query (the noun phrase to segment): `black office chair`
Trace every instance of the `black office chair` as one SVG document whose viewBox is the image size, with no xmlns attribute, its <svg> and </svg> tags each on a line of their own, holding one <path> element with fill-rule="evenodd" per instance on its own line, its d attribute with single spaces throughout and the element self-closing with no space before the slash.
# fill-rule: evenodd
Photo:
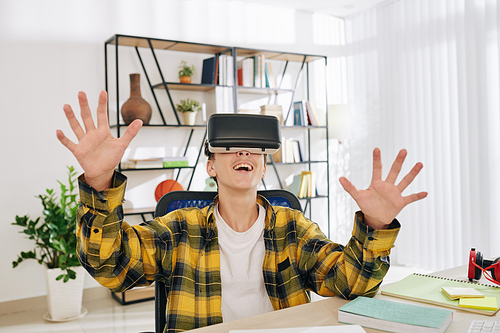
<svg viewBox="0 0 500 333">
<path fill-rule="evenodd" d="M 177 209 L 189 207 L 194 207 L 203 208 L 211 204 L 218 192 L 196 191 L 173 191 L 162 196 L 157 204 L 155 211 L 155 217 L 162 216 Z M 156 333 L 162 333 L 166 324 L 166 311 L 167 295 L 165 283 L 159 281 L 155 281 L 155 329 Z M 285 190 L 265 190 L 257 192 L 266 198 L 272 206 L 280 206 L 289 207 L 298 210 L 302 210 L 299 200 L 293 193 Z"/>
</svg>

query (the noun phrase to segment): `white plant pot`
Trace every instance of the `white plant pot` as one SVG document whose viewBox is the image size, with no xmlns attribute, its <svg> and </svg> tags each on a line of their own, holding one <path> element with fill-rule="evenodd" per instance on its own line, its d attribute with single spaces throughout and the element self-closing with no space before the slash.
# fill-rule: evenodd
<svg viewBox="0 0 500 333">
<path fill-rule="evenodd" d="M 193 125 L 195 124 L 197 112 L 183 112 L 184 122 L 185 125 Z"/>
<path fill-rule="evenodd" d="M 76 279 L 67 281 L 65 284 L 62 279 L 58 281 L 55 279 L 62 274 L 62 270 L 58 268 L 50 269 L 46 269 L 47 298 L 47 302 L 49 313 L 44 318 L 50 321 L 65 321 L 78 318 L 82 316 L 86 313 L 86 310 L 82 311 L 82 306 L 83 288 L 85 271 L 82 266 L 70 268 L 76 272 Z"/>
</svg>

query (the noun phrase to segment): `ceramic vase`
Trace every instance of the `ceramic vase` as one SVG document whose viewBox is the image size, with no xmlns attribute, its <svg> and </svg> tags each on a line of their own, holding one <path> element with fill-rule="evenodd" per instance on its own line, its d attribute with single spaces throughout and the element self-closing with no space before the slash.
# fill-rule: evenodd
<svg viewBox="0 0 500 333">
<path fill-rule="evenodd" d="M 189 125 L 190 126 L 194 125 L 196 120 L 196 116 L 197 112 L 183 112 L 184 122 L 185 125 Z"/>
<path fill-rule="evenodd" d="M 187 84 L 191 83 L 191 76 L 181 76 L 180 78 L 180 82 L 182 83 L 186 83 Z"/>
<path fill-rule="evenodd" d="M 136 119 L 141 119 L 143 122 L 143 124 L 149 124 L 152 114 L 152 110 L 150 104 L 143 99 L 141 95 L 140 82 L 140 74 L 130 74 L 130 98 L 122 105 L 121 112 L 123 120 L 127 125 Z"/>
<path fill-rule="evenodd" d="M 65 321 L 81 317 L 82 313 L 82 302 L 84 281 L 85 269 L 81 266 L 69 268 L 76 272 L 76 279 L 71 279 L 64 283 L 62 279 L 58 281 L 55 279 L 64 272 L 60 268 L 46 269 L 47 302 L 49 312 L 46 319 L 52 321 Z"/>
</svg>

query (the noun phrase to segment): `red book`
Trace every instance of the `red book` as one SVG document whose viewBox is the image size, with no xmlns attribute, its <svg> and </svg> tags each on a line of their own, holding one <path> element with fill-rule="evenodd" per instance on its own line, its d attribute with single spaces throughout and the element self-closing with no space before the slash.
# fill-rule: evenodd
<svg viewBox="0 0 500 333">
<path fill-rule="evenodd" d="M 214 84 L 217 85 L 219 80 L 219 57 L 218 55 L 214 58 L 216 58 L 215 63 L 215 75 Z"/>
<path fill-rule="evenodd" d="M 239 86 L 243 86 L 243 70 L 242 68 L 238 68 L 237 72 L 238 84 Z"/>
</svg>

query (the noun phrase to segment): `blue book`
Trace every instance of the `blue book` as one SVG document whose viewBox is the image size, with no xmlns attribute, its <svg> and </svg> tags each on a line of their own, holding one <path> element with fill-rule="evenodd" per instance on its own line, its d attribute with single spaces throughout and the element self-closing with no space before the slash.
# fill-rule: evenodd
<svg viewBox="0 0 500 333">
<path fill-rule="evenodd" d="M 216 68 L 217 58 L 215 57 L 211 57 L 213 58 L 208 58 L 203 60 L 202 76 L 201 83 L 204 84 L 214 84 L 215 80 Z"/>
<path fill-rule="evenodd" d="M 338 321 L 342 323 L 355 324 L 370 328 L 383 330 L 391 332 L 445 332 L 448 327 L 451 323 L 453 318 L 453 313 L 451 310 L 421 306 L 410 304 L 372 298 L 363 297 L 359 297 L 339 308 L 338 315 Z"/>
<path fill-rule="evenodd" d="M 300 102 L 295 102 L 293 103 L 294 111 L 294 125 L 297 126 L 303 126 L 304 124 L 303 117 L 302 102 L 298 101 Z"/>
</svg>

